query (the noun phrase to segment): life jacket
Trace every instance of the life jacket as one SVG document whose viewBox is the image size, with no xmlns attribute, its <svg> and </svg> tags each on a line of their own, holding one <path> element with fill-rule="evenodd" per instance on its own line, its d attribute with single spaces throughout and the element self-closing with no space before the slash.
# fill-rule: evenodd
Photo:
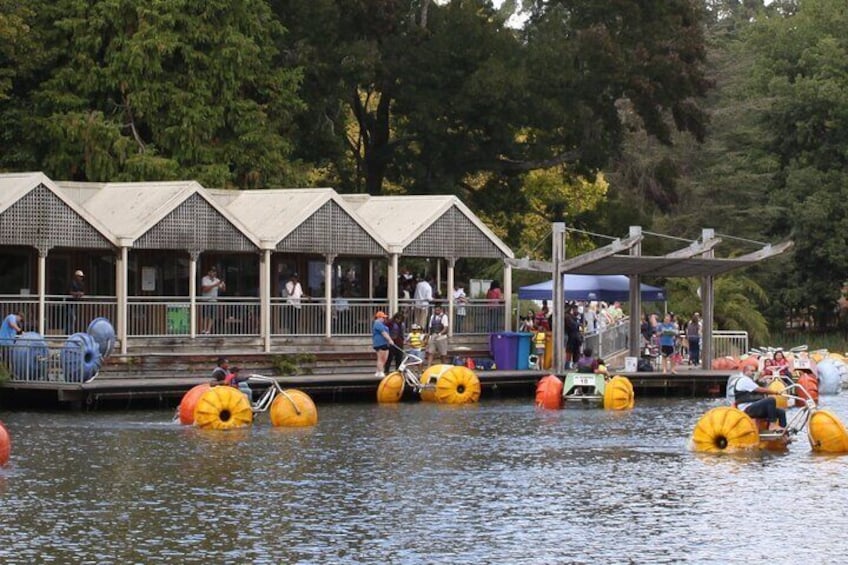
<svg viewBox="0 0 848 565">
<path fill-rule="evenodd" d="M 536 347 L 539 348 L 544 349 L 546 344 L 546 332 L 540 331 L 534 334 L 533 340 Z"/>
<path fill-rule="evenodd" d="M 224 384 L 229 386 L 238 387 L 238 383 L 237 379 L 238 375 L 235 373 L 229 373 L 225 376 L 224 380 Z"/>
<path fill-rule="evenodd" d="M 429 327 L 429 334 L 438 334 L 442 332 L 445 327 L 443 320 L 444 314 L 440 315 L 435 315 L 435 314 L 431 316 Z"/>
<path fill-rule="evenodd" d="M 417 331 L 409 333 L 409 344 L 412 349 L 419 349 L 419 350 L 423 348 L 422 334 Z"/>
</svg>

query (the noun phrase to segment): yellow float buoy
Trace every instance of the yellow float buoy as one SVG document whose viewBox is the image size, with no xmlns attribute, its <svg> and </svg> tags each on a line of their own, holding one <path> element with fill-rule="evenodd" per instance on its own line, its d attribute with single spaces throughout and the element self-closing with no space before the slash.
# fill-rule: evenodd
<svg viewBox="0 0 848 565">
<path fill-rule="evenodd" d="M 4 466 L 9 461 L 11 450 L 11 439 L 9 433 L 0 421 L 0 467 Z"/>
<path fill-rule="evenodd" d="M 458 404 L 473 403 L 478 401 L 481 393 L 481 387 L 479 379 L 473 371 L 463 366 L 454 366 L 440 376 L 436 384 L 435 397 L 436 402 L 444 404 Z"/>
<path fill-rule="evenodd" d="M 772 391 L 781 392 L 785 390 L 786 386 L 778 379 L 776 379 L 769 384 L 767 388 Z M 777 407 L 784 409 L 788 408 L 788 399 L 784 396 L 779 395 L 775 397 Z"/>
<path fill-rule="evenodd" d="M 270 407 L 270 417 L 273 427 L 303 427 L 316 425 L 318 420 L 317 408 L 309 395 L 297 389 L 286 389 L 275 398 Z"/>
<path fill-rule="evenodd" d="M 834 414 L 827 410 L 816 410 L 811 416 L 808 425 L 808 437 L 813 451 L 824 453 L 848 453 L 848 433 L 842 423 Z"/>
<path fill-rule="evenodd" d="M 730 453 L 757 448 L 759 444 L 759 435 L 756 423 L 747 414 L 736 408 L 724 406 L 711 409 L 703 415 L 696 425 L 691 438 L 693 451 L 711 453 Z"/>
<path fill-rule="evenodd" d="M 253 419 L 252 409 L 249 402 L 244 394 L 236 388 L 229 386 L 215 386 L 201 395 L 197 402 L 194 413 L 194 421 L 197 426 L 204 429 L 225 430 L 243 427 L 251 424 Z"/>
<path fill-rule="evenodd" d="M 635 404 L 635 396 L 632 384 L 629 379 L 623 376 L 615 376 L 605 384 L 604 393 L 604 408 L 610 410 L 623 410 L 632 409 Z"/>
<path fill-rule="evenodd" d="M 378 387 L 377 394 L 377 399 L 378 403 L 396 403 L 400 401 L 404 390 L 404 379 L 400 372 L 395 371 L 385 376 L 381 381 Z"/>
<path fill-rule="evenodd" d="M 421 385 L 427 385 L 431 383 L 436 384 L 441 376 L 443 374 L 454 367 L 454 365 L 446 364 L 436 364 L 438 365 L 433 365 L 425 370 L 420 379 Z M 435 388 L 421 389 L 420 395 L 423 402 L 435 402 Z"/>
</svg>

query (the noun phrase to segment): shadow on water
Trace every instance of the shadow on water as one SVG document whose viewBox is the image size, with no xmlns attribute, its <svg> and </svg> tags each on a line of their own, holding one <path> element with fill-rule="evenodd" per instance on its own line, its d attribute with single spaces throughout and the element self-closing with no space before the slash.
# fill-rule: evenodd
<svg viewBox="0 0 848 565">
<path fill-rule="evenodd" d="M 813 455 L 803 436 L 785 452 L 709 457 L 688 451 L 687 441 L 698 418 L 719 400 L 638 399 L 634 410 L 620 413 L 584 408 L 546 411 L 535 408 L 530 399 L 508 399 L 457 407 L 424 403 L 319 405 L 319 424 L 313 428 L 275 429 L 262 414 L 253 427 L 231 432 L 209 432 L 171 423 L 171 411 L 156 410 L 121 413 L 6 413 L 3 419 L 13 438 L 12 462 L 0 472 L 0 560 L 7 562 L 285 562 L 418 563 L 703 562 L 794 561 L 793 554 L 821 563 L 848 551 L 843 532 L 848 458 Z M 828 398 L 829 408 L 848 422 L 848 396 Z M 739 543 L 738 532 L 757 528 L 757 544 Z M 790 553 L 787 534 L 813 518 L 817 526 L 792 537 Z"/>
</svg>

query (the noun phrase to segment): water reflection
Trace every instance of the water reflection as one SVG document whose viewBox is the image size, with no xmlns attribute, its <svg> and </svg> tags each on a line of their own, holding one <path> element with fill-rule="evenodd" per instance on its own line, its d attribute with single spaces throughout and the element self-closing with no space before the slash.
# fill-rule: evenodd
<svg viewBox="0 0 848 565">
<path fill-rule="evenodd" d="M 815 456 L 802 436 L 786 454 L 767 453 L 730 457 L 703 456 L 687 451 L 686 443 L 696 420 L 719 400 L 637 400 L 637 408 L 626 414 L 579 408 L 553 412 L 536 410 L 529 399 L 485 401 L 474 407 L 443 407 L 430 404 L 378 405 L 321 405 L 319 426 L 303 429 L 273 429 L 263 416 L 255 427 L 228 434 L 172 425 L 167 411 L 111 413 L 3 413 L 3 418 L 14 439 L 12 465 L 0 472 L 0 559 L 4 562 L 120 562 L 390 563 L 429 563 L 694 562 L 798 561 L 826 562 L 848 551 L 844 535 L 845 480 L 848 457 Z M 827 397 L 827 404 L 844 422 L 848 422 L 848 397 Z M 749 544 L 740 532 L 754 532 L 756 541 Z"/>
</svg>

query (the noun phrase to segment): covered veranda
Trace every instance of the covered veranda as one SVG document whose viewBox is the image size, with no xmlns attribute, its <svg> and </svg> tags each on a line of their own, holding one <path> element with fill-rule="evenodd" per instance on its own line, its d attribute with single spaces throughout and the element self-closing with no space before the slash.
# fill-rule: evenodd
<svg viewBox="0 0 848 565">
<path fill-rule="evenodd" d="M 700 238 L 686 247 L 661 256 L 642 256 L 641 244 L 644 236 L 641 226 L 630 226 L 628 237 L 616 239 L 610 244 L 573 258 L 566 259 L 564 252 L 565 223 L 557 222 L 553 224 L 553 262 L 531 261 L 524 259 L 507 261 L 518 268 L 552 273 L 553 295 L 557 297 L 563 296 L 563 274 L 610 275 L 626 275 L 630 279 L 629 302 L 631 311 L 628 333 L 628 355 L 638 358 L 640 345 L 641 277 L 695 277 L 701 279 L 702 323 L 702 339 L 701 362 L 703 368 L 709 368 L 713 359 L 712 338 L 714 323 L 714 280 L 717 276 L 752 265 L 785 252 L 792 247 L 793 242 L 787 241 L 777 244 L 766 244 L 756 251 L 735 257 L 715 257 L 715 248 L 722 242 L 713 229 L 703 229 Z M 561 373 L 564 366 L 564 300 L 555 300 L 553 321 L 554 369 Z"/>
<path fill-rule="evenodd" d="M 442 282 L 441 264 L 446 265 L 447 289 L 453 286 L 453 265 L 459 257 L 502 259 L 512 257 L 511 251 L 455 197 L 428 197 L 343 198 L 331 189 L 288 189 L 261 191 L 209 190 L 194 182 L 97 183 L 55 182 L 40 173 L 0 174 L 0 254 L 13 274 L 0 295 L 3 310 L 25 312 L 28 328 L 62 339 L 73 331 L 84 331 L 86 322 L 101 316 L 114 322 L 123 353 L 135 343 L 156 343 L 170 347 L 188 340 L 209 343 L 214 338 L 225 338 L 238 347 L 265 351 L 300 338 L 364 337 L 370 334 L 370 322 L 376 309 L 396 311 L 406 306 L 392 283 L 385 298 L 374 294 L 375 281 L 384 273 L 389 281 L 397 280 L 398 264 L 404 257 L 435 258 L 436 280 Z M 284 277 L 295 270 L 321 279 L 303 302 L 302 324 L 296 330 L 275 326 L 287 301 L 279 293 Z M 227 280 L 227 292 L 212 303 L 204 303 L 199 292 L 201 276 L 214 264 Z M 78 322 L 72 327 L 67 326 L 68 283 L 76 268 L 86 272 L 86 296 L 73 304 Z M 214 310 L 217 323 L 215 336 L 199 335 L 198 326 L 201 303 Z M 510 311 L 510 269 L 504 267 L 505 300 L 497 304 L 468 304 L 467 309 Z M 359 296 L 340 296 L 338 280 L 355 270 L 362 279 Z M 448 291 L 443 299 L 453 317 L 457 315 Z M 387 229 L 393 236 L 386 241 L 380 229 Z M 500 316 L 505 328 L 510 316 Z"/>
</svg>

